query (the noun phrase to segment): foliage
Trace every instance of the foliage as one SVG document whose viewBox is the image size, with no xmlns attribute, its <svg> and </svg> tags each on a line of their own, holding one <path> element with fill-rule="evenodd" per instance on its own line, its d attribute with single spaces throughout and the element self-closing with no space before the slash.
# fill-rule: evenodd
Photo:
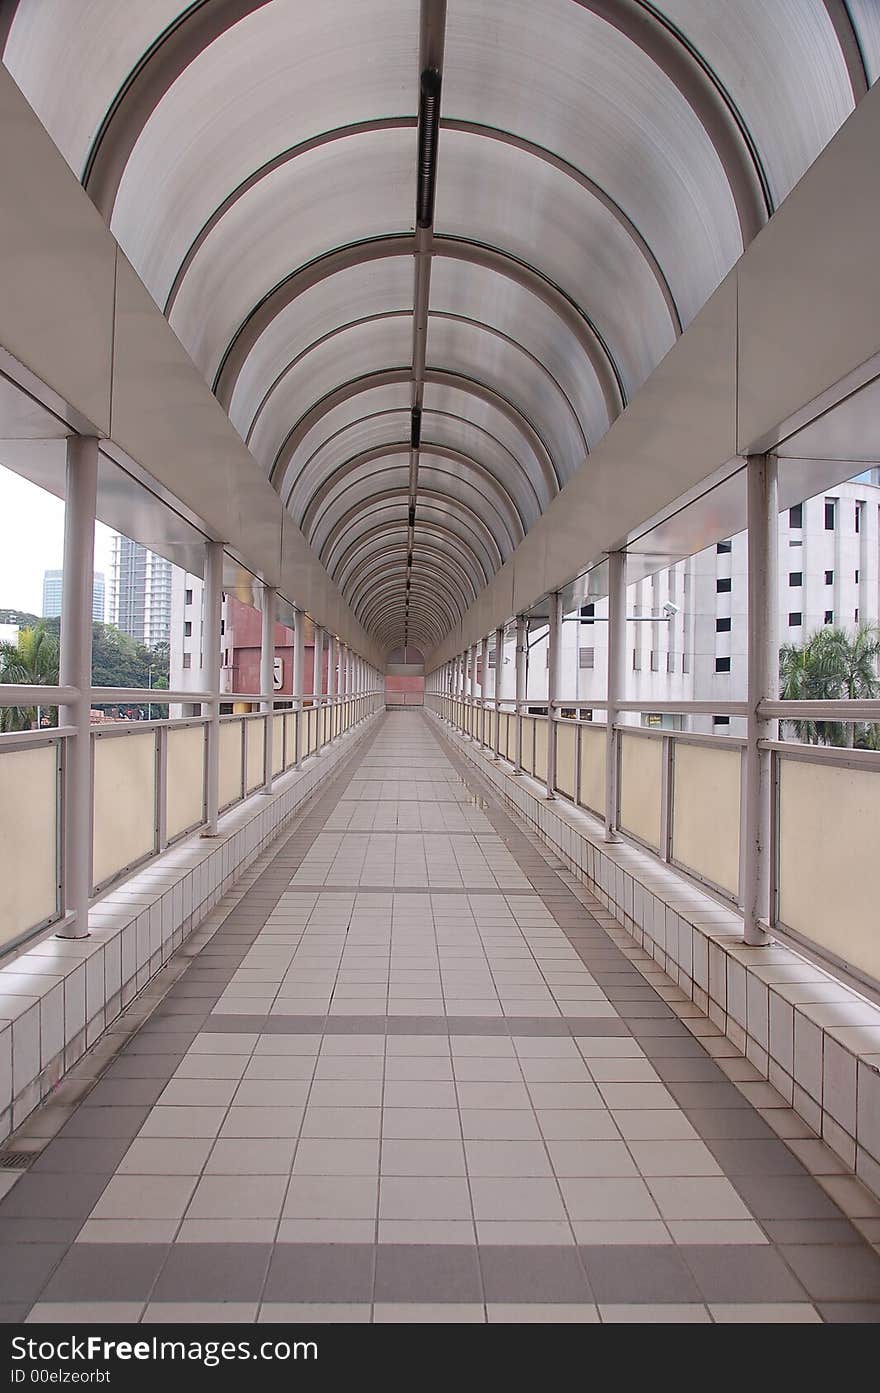
<svg viewBox="0 0 880 1393">
<path fill-rule="evenodd" d="M 169 645 L 161 642 L 152 650 L 134 640 L 112 625 L 94 622 L 92 637 L 93 652 L 92 677 L 94 686 L 168 689 Z M 16 643 L 0 644 L 0 683 L 53 685 L 58 683 L 58 666 L 60 619 L 55 617 L 35 621 L 32 627 L 20 629 Z M 0 729 L 11 730 L 35 728 L 37 722 L 36 708 L 0 708 Z M 101 709 L 113 714 L 147 716 L 150 706 L 148 697 L 144 702 L 122 704 L 118 707 L 105 704 Z M 151 710 L 154 718 L 167 714 L 167 708 L 154 703 Z M 56 725 L 57 719 L 53 711 L 51 723 Z"/>
<path fill-rule="evenodd" d="M 852 632 L 838 626 L 825 626 L 806 638 L 803 644 L 785 644 L 780 651 L 780 695 L 783 700 L 834 700 L 877 699 L 880 695 L 878 664 L 880 657 L 880 626 L 865 623 Z M 784 722 L 791 727 L 797 739 L 805 743 L 880 749 L 880 727 L 876 723 L 834 722 L 798 719 Z"/>
<path fill-rule="evenodd" d="M 56 685 L 58 681 L 58 666 L 59 656 L 57 639 L 41 621 L 32 627 L 19 629 L 15 643 L 0 642 L 0 683 L 18 685 Z M 36 707 L 0 707 L 0 729 L 7 732 L 37 728 L 38 712 Z M 50 717 L 52 725 L 57 722 L 53 711 Z M 40 712 L 39 720 L 50 712 Z"/>
</svg>

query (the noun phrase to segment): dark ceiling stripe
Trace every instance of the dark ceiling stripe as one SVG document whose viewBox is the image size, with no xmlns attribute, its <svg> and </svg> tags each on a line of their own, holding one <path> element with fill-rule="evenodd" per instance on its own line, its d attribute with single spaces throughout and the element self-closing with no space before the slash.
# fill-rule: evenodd
<svg viewBox="0 0 880 1393">
<path fill-rule="evenodd" d="M 248 15 L 266 5 L 270 0 L 195 0 L 152 43 L 126 78 L 103 119 L 88 154 L 82 176 L 83 185 L 109 225 L 124 170 L 140 135 L 162 98 L 185 69 L 215 40 Z"/>
</svg>

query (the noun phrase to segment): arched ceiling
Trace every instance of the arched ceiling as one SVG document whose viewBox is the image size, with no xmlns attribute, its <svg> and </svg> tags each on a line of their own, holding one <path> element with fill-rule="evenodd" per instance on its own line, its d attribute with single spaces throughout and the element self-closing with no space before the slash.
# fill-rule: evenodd
<svg viewBox="0 0 880 1393">
<path fill-rule="evenodd" d="M 438 644 L 574 472 L 847 116 L 880 71 L 880 0 L 357 0 L 138 0 L 8 0 L 0 11 L 3 59 L 362 624 L 390 649 Z"/>
</svg>

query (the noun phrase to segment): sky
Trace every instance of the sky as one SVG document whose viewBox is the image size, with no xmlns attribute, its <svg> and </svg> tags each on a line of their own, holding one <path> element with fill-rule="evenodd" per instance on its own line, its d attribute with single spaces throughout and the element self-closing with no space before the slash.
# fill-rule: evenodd
<svg viewBox="0 0 880 1393">
<path fill-rule="evenodd" d="M 44 570 L 61 568 L 63 552 L 64 502 L 0 465 L 0 608 L 15 608 L 38 615 L 42 614 L 42 585 Z M 104 573 L 109 584 L 112 531 L 99 522 L 96 527 L 95 554 L 95 570 Z"/>
</svg>

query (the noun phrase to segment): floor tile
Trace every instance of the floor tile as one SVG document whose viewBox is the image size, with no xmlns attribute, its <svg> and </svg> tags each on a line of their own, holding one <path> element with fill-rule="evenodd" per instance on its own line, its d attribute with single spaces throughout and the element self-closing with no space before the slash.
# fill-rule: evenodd
<svg viewBox="0 0 880 1393">
<path fill-rule="evenodd" d="M 26 1317 L 26 1324 L 44 1324 L 63 1325 L 90 1324 L 94 1325 L 113 1324 L 134 1324 L 140 1319 L 143 1306 L 142 1301 L 124 1302 L 105 1301 L 85 1302 L 37 1302 Z"/>
<path fill-rule="evenodd" d="M 568 1304 L 588 1303 L 591 1295 L 583 1268 L 574 1247 L 507 1247 L 499 1245 L 480 1249 L 480 1263 L 486 1300 L 491 1303 L 540 1301 L 544 1303 L 562 1302 Z"/>
<path fill-rule="evenodd" d="M 312 1302 L 294 1303 L 264 1302 L 260 1310 L 259 1323 L 286 1324 L 290 1325 L 320 1323 L 337 1324 L 360 1323 L 370 1323 L 372 1307 L 370 1303 L 328 1303 Z"/>
<path fill-rule="evenodd" d="M 448 1302 L 468 1304 L 483 1301 L 476 1247 L 448 1245 L 432 1246 L 386 1244 L 379 1246 L 376 1257 L 375 1302 Z"/>
<path fill-rule="evenodd" d="M 807 1303 L 788 1303 L 781 1302 L 768 1304 L 750 1303 L 728 1304 L 713 1304 L 709 1308 L 713 1320 L 717 1323 L 743 1323 L 747 1324 L 770 1323 L 814 1323 L 821 1322 L 821 1317 L 814 1306 Z"/>
<path fill-rule="evenodd" d="M 128 1301 L 146 1300 L 170 1250 L 163 1244 L 93 1244 L 79 1243 L 72 1246 L 51 1277 L 41 1295 L 43 1301 Z"/>
<path fill-rule="evenodd" d="M 141 1324 L 196 1324 L 200 1323 L 215 1324 L 252 1324 L 256 1322 L 258 1302 L 214 1301 L 182 1301 L 178 1303 L 170 1302 L 151 1302 L 147 1305 L 141 1318 Z"/>
<path fill-rule="evenodd" d="M 276 1245 L 271 1257 L 263 1298 L 264 1302 L 334 1302 L 357 1303 L 371 1301 L 373 1283 L 374 1249 L 368 1244 L 285 1244 Z"/>
<path fill-rule="evenodd" d="M 151 1301 L 161 1303 L 189 1301 L 197 1295 L 199 1300 L 211 1302 L 257 1302 L 261 1291 L 271 1252 L 271 1244 L 229 1243 L 177 1243 L 172 1249 L 151 1293 Z"/>
</svg>

